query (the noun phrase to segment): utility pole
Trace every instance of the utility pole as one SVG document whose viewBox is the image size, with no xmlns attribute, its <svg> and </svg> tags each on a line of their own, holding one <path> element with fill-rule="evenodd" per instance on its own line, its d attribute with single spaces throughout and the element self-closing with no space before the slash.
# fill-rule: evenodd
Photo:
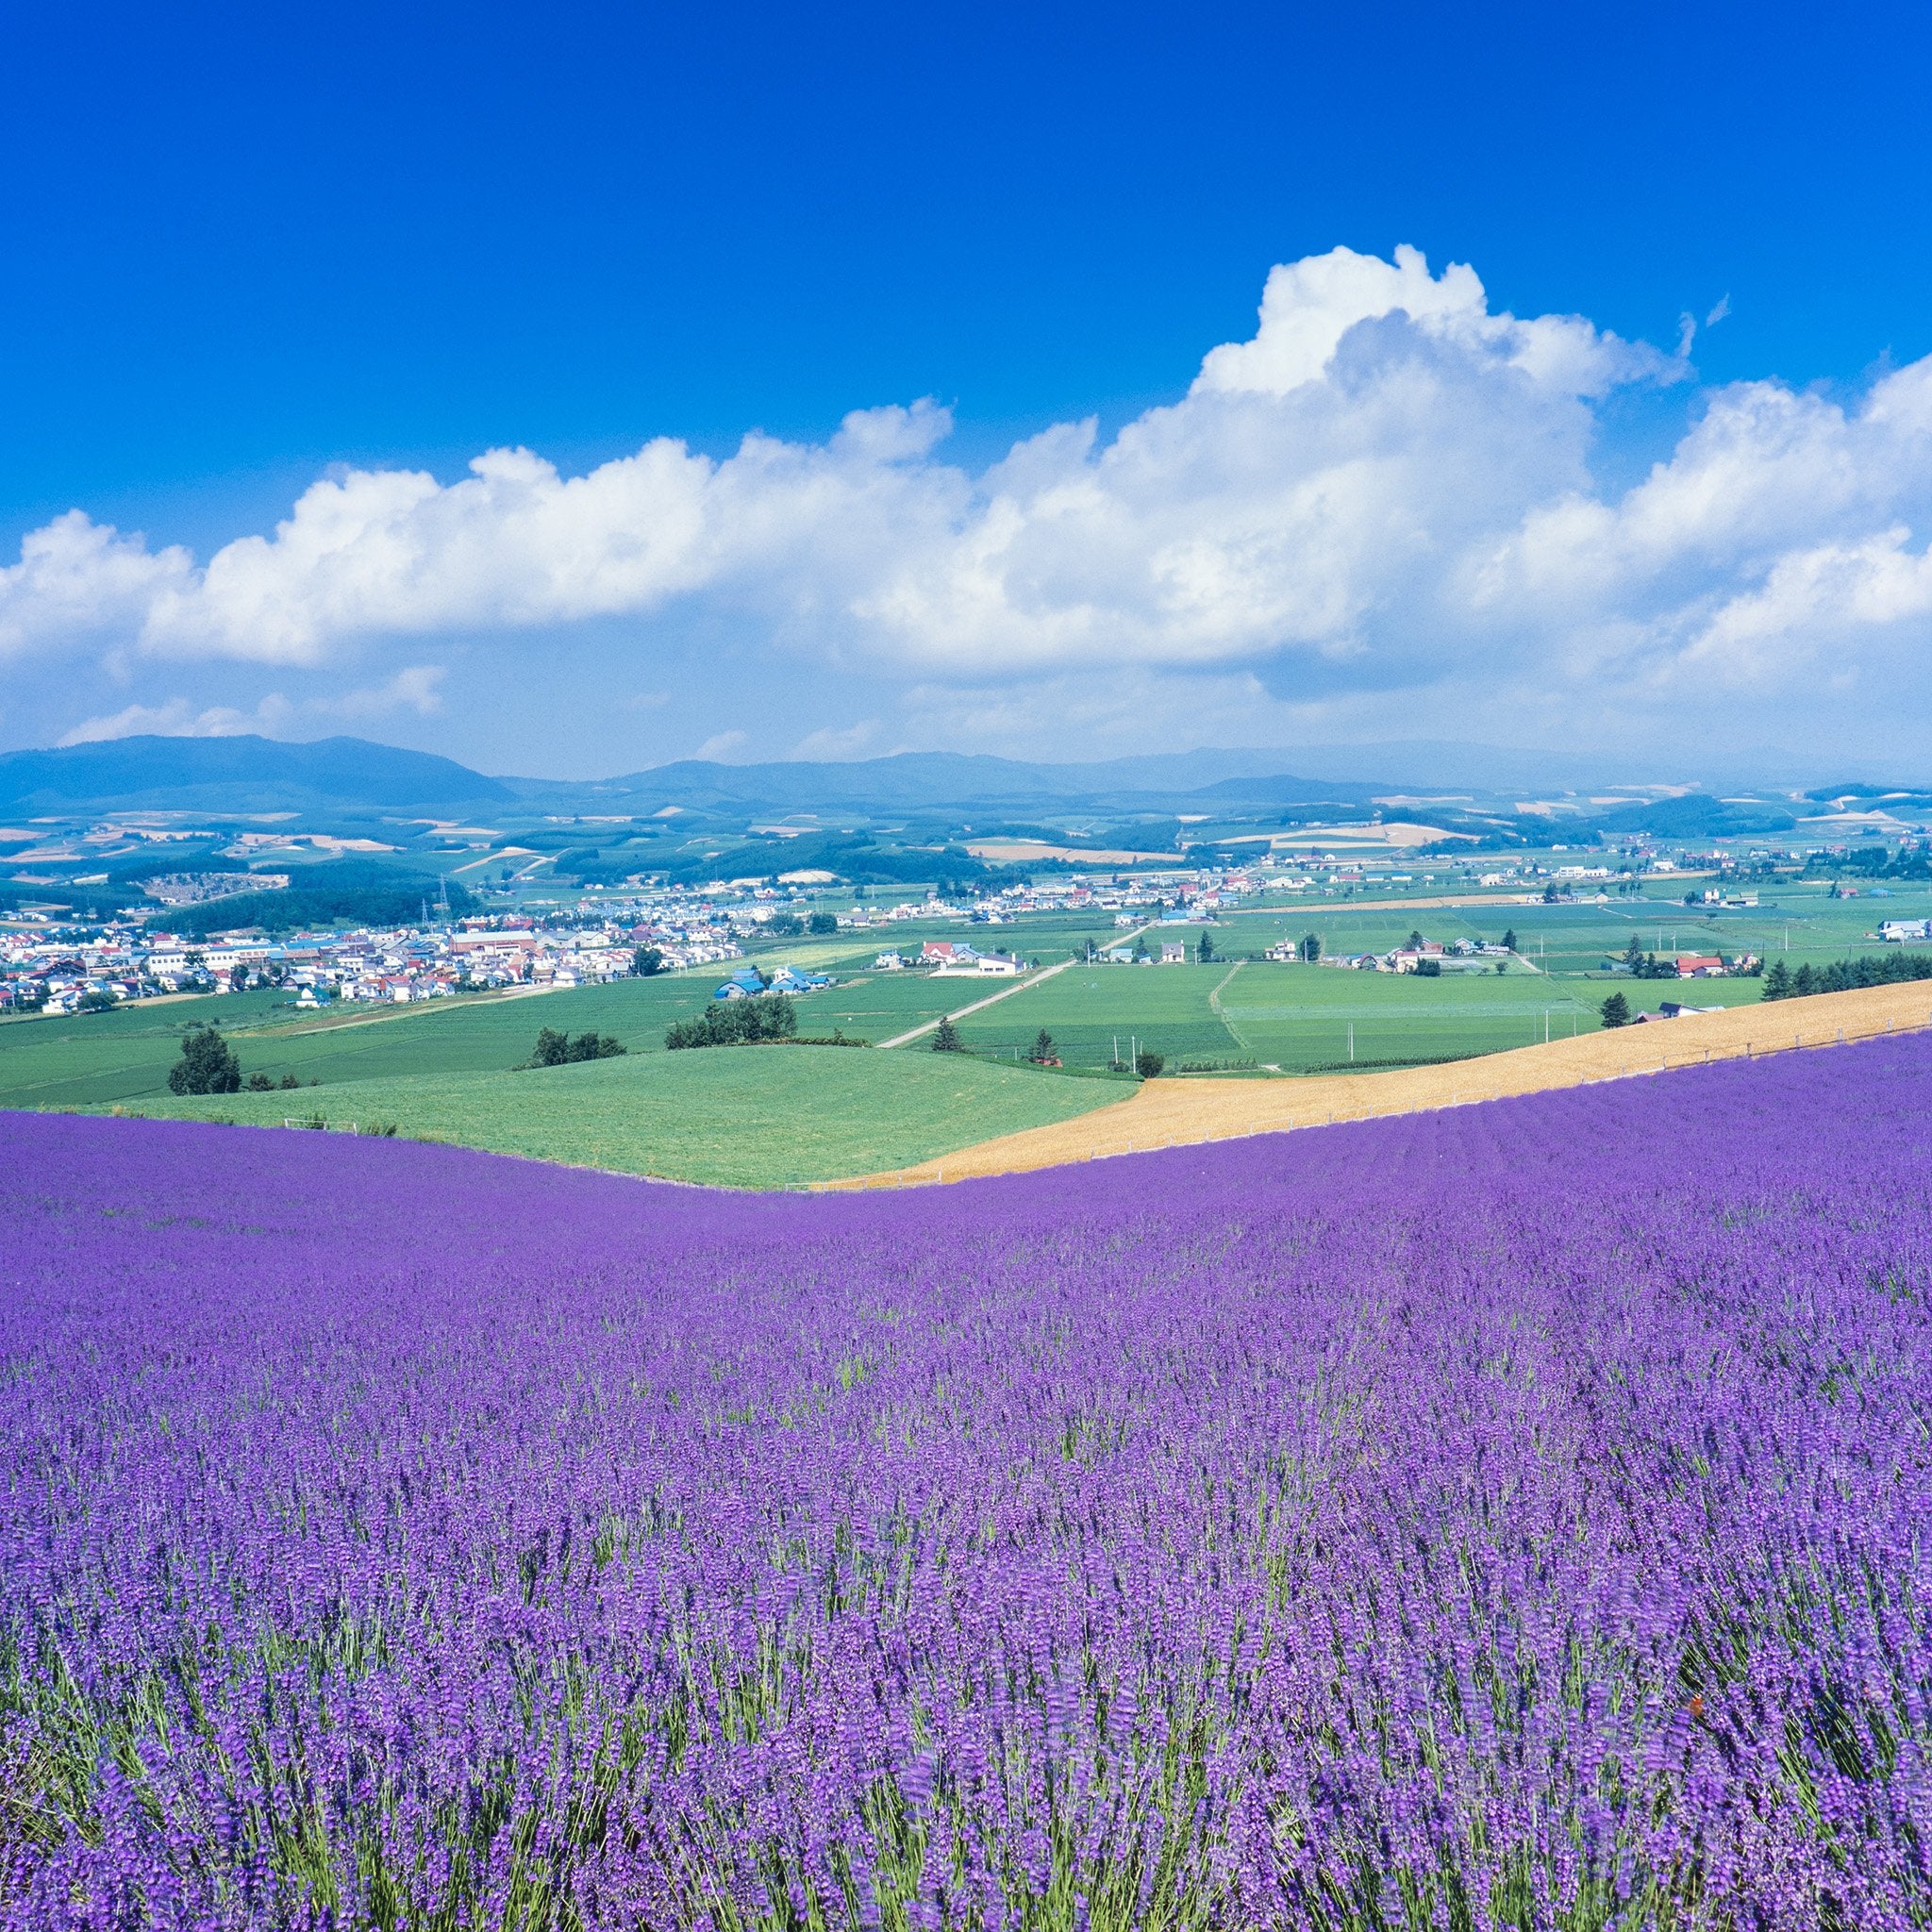
<svg viewBox="0 0 1932 1932">
<path fill-rule="evenodd" d="M 1353 1032 L 1353 1024 L 1352 1021 L 1347 1024 L 1348 1054 L 1348 1059 L 1352 1064 L 1355 1058 L 1355 1049 Z"/>
</svg>

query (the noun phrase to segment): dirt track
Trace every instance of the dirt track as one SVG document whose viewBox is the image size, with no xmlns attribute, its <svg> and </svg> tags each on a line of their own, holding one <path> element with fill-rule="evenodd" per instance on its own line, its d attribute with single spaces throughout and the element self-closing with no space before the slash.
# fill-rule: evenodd
<svg viewBox="0 0 1932 1932">
<path fill-rule="evenodd" d="M 1126 1100 L 1070 1121 L 985 1141 L 912 1168 L 824 1185 L 839 1188 L 925 1183 L 1030 1170 L 1112 1155 L 1434 1108 L 1793 1049 L 1826 1045 L 1932 1026 L 1932 981 L 1791 1000 L 1587 1035 L 1440 1066 L 1359 1074 L 1256 1080 L 1165 1079 L 1145 1083 Z"/>
</svg>

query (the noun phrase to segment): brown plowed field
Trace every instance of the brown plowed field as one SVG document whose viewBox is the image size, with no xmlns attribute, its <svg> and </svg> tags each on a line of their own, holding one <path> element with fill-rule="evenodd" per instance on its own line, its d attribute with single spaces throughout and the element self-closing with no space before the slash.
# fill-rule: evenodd
<svg viewBox="0 0 1932 1932">
<path fill-rule="evenodd" d="M 1349 1075 L 1254 1079 L 1178 1078 L 1147 1082 L 1122 1103 L 1056 1124 L 993 1139 L 908 1170 L 824 1184 L 841 1188 L 917 1184 L 1024 1171 L 1119 1154 L 1423 1110 L 1783 1051 L 1824 1046 L 1932 1026 L 1932 981 L 1798 999 L 1601 1032 L 1439 1066 Z"/>
</svg>

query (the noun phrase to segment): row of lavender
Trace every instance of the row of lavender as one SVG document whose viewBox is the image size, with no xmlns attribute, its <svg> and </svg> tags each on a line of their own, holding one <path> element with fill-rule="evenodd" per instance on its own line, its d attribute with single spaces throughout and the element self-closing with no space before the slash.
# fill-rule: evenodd
<svg viewBox="0 0 1932 1932">
<path fill-rule="evenodd" d="M 1897 1926 L 1930 1919 L 1926 1523 L 1932 1520 L 1932 1051 L 1906 1041 L 995 1183 L 860 1200 L 724 1197 L 405 1144 L 54 1117 L 7 1118 L 0 1297 L 0 1923 L 21 1926 Z"/>
</svg>

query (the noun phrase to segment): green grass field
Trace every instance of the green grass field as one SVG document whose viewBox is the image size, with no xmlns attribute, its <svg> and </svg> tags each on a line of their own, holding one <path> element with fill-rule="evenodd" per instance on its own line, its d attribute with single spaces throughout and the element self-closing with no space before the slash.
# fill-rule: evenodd
<svg viewBox="0 0 1932 1932">
<path fill-rule="evenodd" d="M 959 1056 L 803 1047 L 748 1047 L 642 1056 L 534 1071 L 403 1075 L 302 1091 L 140 1101 L 120 1109 L 140 1117 L 219 1120 L 278 1128 L 286 1118 L 321 1114 L 336 1128 L 394 1125 L 399 1133 L 505 1153 L 713 1185 L 766 1189 L 911 1165 L 1000 1134 L 1064 1120 L 1124 1097 L 1129 1084 L 995 1066 Z"/>
<path fill-rule="evenodd" d="M 527 1056 L 541 1026 L 612 1034 L 635 1056 L 659 1054 L 668 1025 L 708 1004 L 720 974 L 710 971 L 526 996 L 481 995 L 387 1008 L 358 1004 L 297 1014 L 287 993 L 267 991 L 133 1006 L 110 1013 L 0 1023 L 0 1106 L 70 1107 L 161 1096 L 183 1033 L 192 1025 L 214 1023 L 228 1035 L 245 1071 L 320 1081 L 325 1088 L 400 1076 L 507 1071 Z M 796 1001 L 801 1034 L 889 1038 L 978 995 L 970 982 L 883 974 L 861 975 Z"/>
<path fill-rule="evenodd" d="M 228 1036 L 245 1071 L 319 1080 L 325 1086 L 402 1075 L 506 1071 L 527 1055 L 541 1026 L 613 1033 L 636 1054 L 658 1050 L 667 1024 L 708 1002 L 715 980 L 689 976 L 631 981 L 526 997 L 475 996 L 390 1008 L 350 1005 L 313 1013 L 296 1013 L 287 993 L 255 992 L 187 1001 L 145 1004 L 107 1014 L 14 1022 L 0 1026 L 0 1106 L 65 1107 L 161 1095 L 184 1030 L 206 1021 L 220 1025 Z"/>
</svg>

